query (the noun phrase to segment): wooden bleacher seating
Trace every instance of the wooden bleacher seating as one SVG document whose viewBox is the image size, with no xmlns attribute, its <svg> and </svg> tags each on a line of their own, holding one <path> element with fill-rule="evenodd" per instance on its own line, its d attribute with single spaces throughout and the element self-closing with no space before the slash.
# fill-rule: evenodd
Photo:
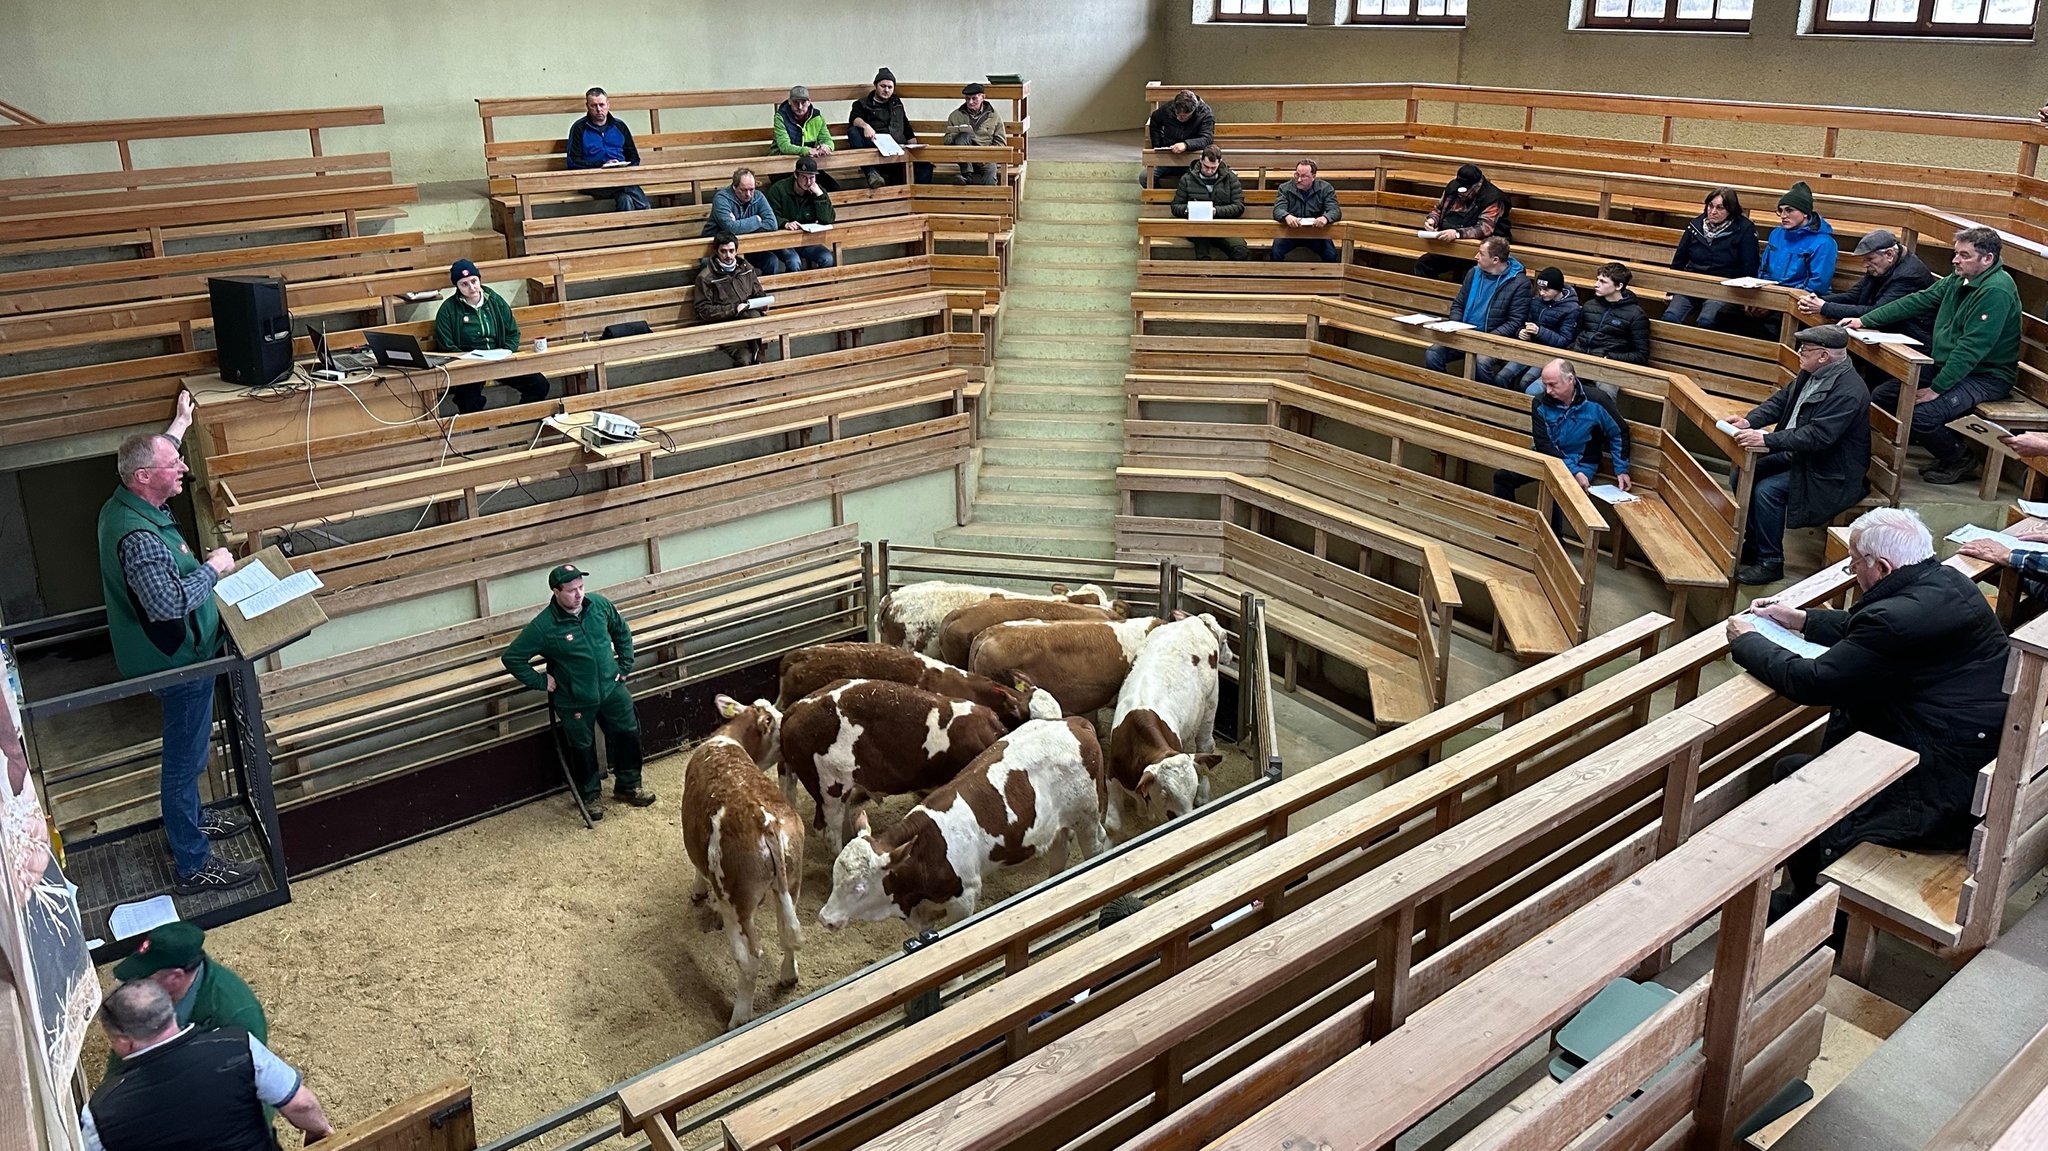
<svg viewBox="0 0 2048 1151">
<path fill-rule="evenodd" d="M 104 155 L 96 167 L 68 174 L 21 177 L 0 181 L 0 255 L 37 253 L 75 259 L 97 249 L 140 250 L 153 258 L 167 256 L 169 243 L 196 237 L 325 229 L 353 237 L 367 225 L 402 217 L 402 205 L 418 200 L 414 185 L 394 183 L 387 152 L 332 154 L 324 149 L 322 132 L 381 125 L 385 120 L 381 106 L 17 125 L 0 134 L 0 147 L 29 165 L 56 151 L 75 156 L 81 146 L 98 148 Z M 137 166 L 136 145 L 167 139 L 246 138 L 252 135 L 304 135 L 305 155 L 200 165 Z"/>
<path fill-rule="evenodd" d="M 635 180 L 652 197 L 684 199 L 688 204 L 654 207 L 636 225 L 700 227 L 711 193 L 728 181 L 733 167 L 751 166 L 764 173 L 786 170 L 793 157 L 775 157 L 772 151 L 772 109 L 788 95 L 786 87 L 608 94 L 613 115 L 627 114 L 643 161 Z M 583 97 L 573 96 L 478 99 L 494 225 L 513 243 L 576 232 L 588 239 L 609 229 L 604 223 L 562 224 L 537 212 L 540 207 L 596 205 L 574 216 L 612 215 L 578 191 L 590 177 L 565 173 L 566 127 L 584 112 Z M 1009 104 L 1004 126 L 1011 146 L 1002 163 L 1000 182 L 992 187 L 920 185 L 908 190 L 915 212 L 1014 217 L 1029 129 L 1028 84 L 986 86 L 991 104 Z M 942 140 L 945 115 L 959 102 L 962 83 L 907 82 L 897 85 L 899 95 L 937 118 L 912 117 L 912 125 L 923 141 Z M 760 122 L 753 127 L 674 131 L 679 115 L 694 109 L 756 109 Z M 815 105 L 834 118 L 871 88 L 869 84 L 810 84 Z M 992 151 L 928 144 L 914 159 L 938 164 L 942 173 L 954 162 L 989 162 Z M 856 169 L 842 184 L 849 205 L 865 203 L 854 159 L 834 155 L 826 170 Z M 833 119 L 835 141 L 844 151 L 845 122 Z"/>
<path fill-rule="evenodd" d="M 333 1135 L 320 1142 L 325 1151 L 474 1151 L 477 1144 L 470 1085 L 464 1080 L 452 1080 L 404 1099 L 363 1121 L 337 1127 Z"/>
</svg>

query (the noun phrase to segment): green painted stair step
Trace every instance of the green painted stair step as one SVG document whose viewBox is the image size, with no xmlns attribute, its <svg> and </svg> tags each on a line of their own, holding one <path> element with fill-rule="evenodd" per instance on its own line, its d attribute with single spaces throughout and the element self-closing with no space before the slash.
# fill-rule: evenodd
<svg viewBox="0 0 2048 1151">
<path fill-rule="evenodd" d="M 1094 469 L 1076 468 L 1025 468 L 984 464 L 978 473 L 980 489 L 984 494 L 1031 493 L 1114 496 L 1117 490 L 1114 474 L 1106 475 Z"/>
</svg>

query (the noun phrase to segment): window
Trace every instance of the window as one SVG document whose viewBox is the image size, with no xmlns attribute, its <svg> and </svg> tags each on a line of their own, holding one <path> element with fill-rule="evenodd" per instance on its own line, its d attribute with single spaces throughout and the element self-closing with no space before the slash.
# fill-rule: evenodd
<svg viewBox="0 0 2048 1151">
<path fill-rule="evenodd" d="M 2037 0 L 1817 0 L 1813 32 L 1872 35 L 1954 37 L 2031 38 L 2036 12 Z"/>
<path fill-rule="evenodd" d="M 1593 29 L 1734 32 L 1749 32 L 1753 0 L 1586 0 L 1587 6 L 1583 27 Z"/>
<path fill-rule="evenodd" d="M 1461 27 L 1466 24 L 1467 0 L 1355 0 L 1351 24 L 1448 26 Z"/>
<path fill-rule="evenodd" d="M 1308 0 L 1217 0 L 1214 17 L 1218 21 L 1231 21 L 1307 24 Z"/>
</svg>

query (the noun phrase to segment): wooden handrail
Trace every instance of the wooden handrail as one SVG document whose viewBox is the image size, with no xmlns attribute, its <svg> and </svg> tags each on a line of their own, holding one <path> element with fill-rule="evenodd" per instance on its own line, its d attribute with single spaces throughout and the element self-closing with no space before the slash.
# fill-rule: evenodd
<svg viewBox="0 0 2048 1151">
<path fill-rule="evenodd" d="M 0 149 L 222 135 L 242 136 L 251 133 L 285 131 L 316 131 L 327 128 L 381 125 L 385 122 L 383 106 L 372 105 L 314 109 L 25 124 L 0 133 Z"/>
<path fill-rule="evenodd" d="M 699 108 L 756 104 L 769 109 L 789 96 L 787 87 L 756 87 L 750 88 L 669 91 L 640 93 L 610 92 L 606 94 L 612 111 Z M 566 114 L 577 115 L 584 111 L 584 97 L 580 95 L 481 98 L 475 99 L 481 117 L 487 120 L 499 117 Z M 905 100 L 959 99 L 964 82 L 899 82 L 895 92 Z M 873 83 L 808 84 L 814 103 L 858 99 L 872 89 Z M 1032 86 L 1028 82 L 1011 85 L 984 85 L 988 101 L 1019 100 L 1029 96 Z"/>
<path fill-rule="evenodd" d="M 39 125 L 46 122 L 42 119 L 6 101 L 0 101 L 0 117 L 4 117 L 13 121 L 15 125 Z"/>
</svg>

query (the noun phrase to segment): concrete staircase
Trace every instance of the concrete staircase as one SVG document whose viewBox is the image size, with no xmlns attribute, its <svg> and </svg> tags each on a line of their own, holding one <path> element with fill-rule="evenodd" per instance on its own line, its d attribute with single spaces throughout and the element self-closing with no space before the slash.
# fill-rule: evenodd
<svg viewBox="0 0 2048 1151">
<path fill-rule="evenodd" d="M 937 533 L 940 546 L 1104 558 L 1114 555 L 1113 520 L 1117 507 L 1114 471 L 1121 457 L 1122 383 L 1130 358 L 1130 293 L 1137 286 L 1137 164 L 1032 161 L 1014 240 L 982 440 L 982 455 L 970 524 Z"/>
</svg>

